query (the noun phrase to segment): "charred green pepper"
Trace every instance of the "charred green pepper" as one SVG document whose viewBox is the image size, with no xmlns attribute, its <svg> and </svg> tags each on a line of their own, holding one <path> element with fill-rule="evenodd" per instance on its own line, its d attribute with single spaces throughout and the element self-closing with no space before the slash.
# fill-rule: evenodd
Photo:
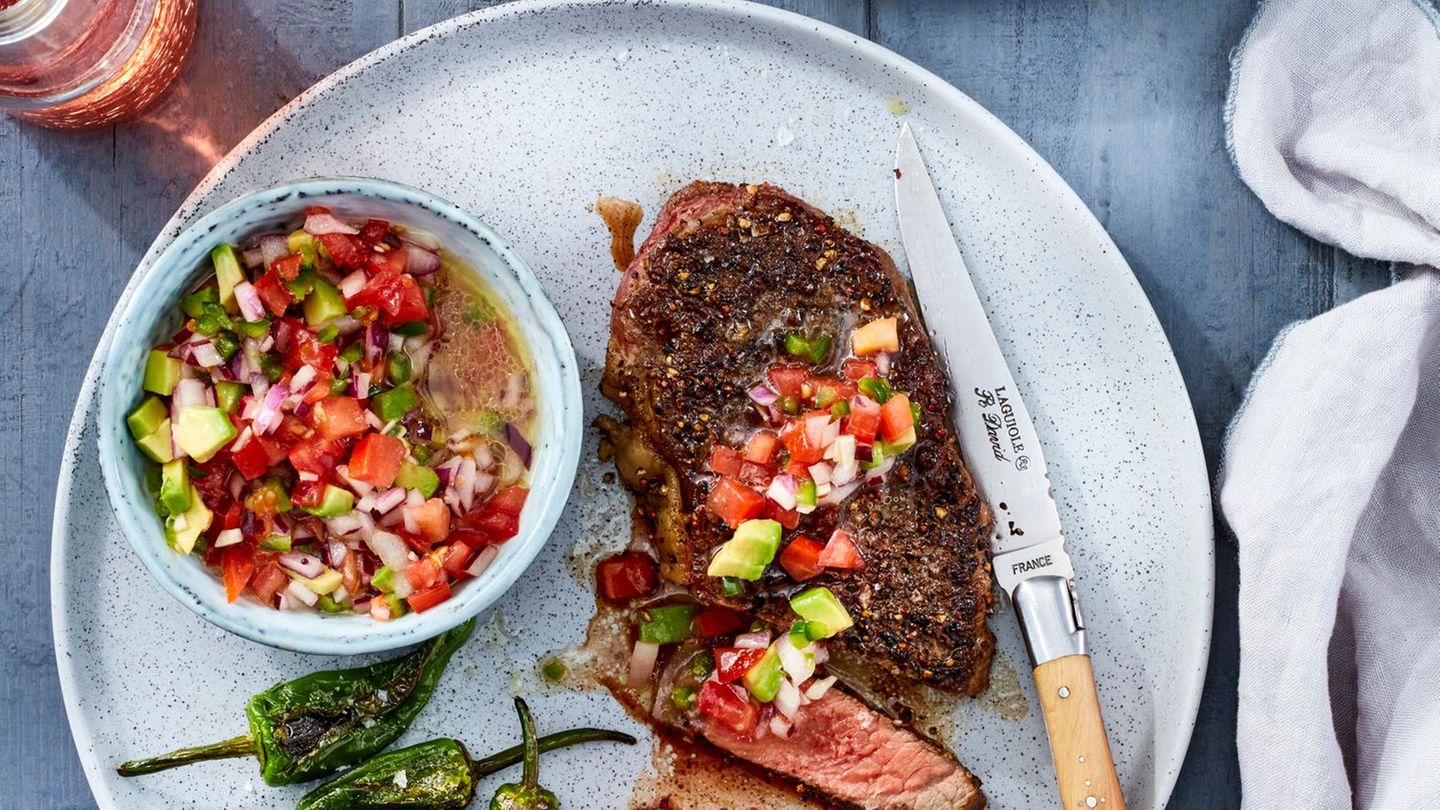
<svg viewBox="0 0 1440 810">
<path fill-rule="evenodd" d="M 252 756 L 259 758 L 262 778 L 268 785 L 277 786 L 312 780 L 364 760 L 391 744 L 408 728 L 429 699 L 451 656 L 471 636 L 473 620 L 442 634 L 413 651 L 399 657 L 358 668 L 317 672 L 277 685 L 252 697 L 245 708 L 251 733 L 212 745 L 182 749 L 154 758 L 126 762 L 116 769 L 121 776 L 137 776 L 210 759 Z"/>
<path fill-rule="evenodd" d="M 508 783 L 501 785 L 490 802 L 489 810 L 560 810 L 559 800 L 553 792 L 540 786 L 538 779 L 539 767 L 539 750 L 532 717 L 524 700 L 516 696 L 515 702 L 521 723 L 524 755 L 522 781 L 518 783 Z"/>
<path fill-rule="evenodd" d="M 456 810 L 467 807 L 473 801 L 479 780 L 524 760 L 524 745 L 513 747 L 479 760 L 473 760 L 465 746 L 456 739 L 441 738 L 380 755 L 308 793 L 297 805 L 297 810 L 389 810 L 393 808 L 436 810 Z M 635 744 L 635 738 L 621 732 L 586 728 L 580 728 L 548 735 L 535 741 L 537 754 L 586 742 L 616 742 Z"/>
</svg>

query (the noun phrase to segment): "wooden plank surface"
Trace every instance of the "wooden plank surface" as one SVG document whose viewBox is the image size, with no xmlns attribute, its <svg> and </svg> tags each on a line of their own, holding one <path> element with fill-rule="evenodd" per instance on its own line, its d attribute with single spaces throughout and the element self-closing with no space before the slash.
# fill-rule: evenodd
<svg viewBox="0 0 1440 810">
<path fill-rule="evenodd" d="M 1384 269 L 1307 239 L 1271 218 L 1237 179 L 1223 150 L 1220 116 L 1229 54 L 1253 11 L 1253 3 L 1234 0 L 1188 4 L 910 0 L 782 0 L 776 3 L 869 37 L 935 71 L 990 108 L 1050 160 L 1109 229 L 1149 295 L 1180 360 L 1213 470 L 1221 435 L 1256 364 L 1280 327 L 1387 283 Z M 54 483 L 66 425 L 95 341 L 120 289 L 155 233 L 210 166 L 259 122 L 321 76 L 401 34 L 488 4 L 483 0 L 226 0 L 202 3 L 196 49 L 173 97 L 143 121 L 82 135 L 51 132 L 0 119 L 0 203 L 9 215 L 0 227 L 0 254 L 11 258 L 0 280 L 0 349 L 10 381 L 0 389 L 0 501 L 9 527 L 0 548 L 0 602 L 12 608 L 0 634 L 0 754 L 12 777 L 0 781 L 0 808 L 93 807 L 69 734 L 52 657 L 48 604 L 48 543 Z M 1236 571 L 1230 538 L 1220 535 L 1215 643 L 1200 721 L 1172 808 L 1237 808 L 1239 793 L 1233 734 L 1238 644 L 1235 626 Z"/>
</svg>

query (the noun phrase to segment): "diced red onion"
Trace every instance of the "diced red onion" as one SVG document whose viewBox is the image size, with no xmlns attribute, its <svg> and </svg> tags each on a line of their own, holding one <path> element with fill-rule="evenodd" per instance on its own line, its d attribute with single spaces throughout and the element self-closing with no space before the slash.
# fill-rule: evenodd
<svg viewBox="0 0 1440 810">
<path fill-rule="evenodd" d="M 888 352 L 880 352 L 875 355 L 874 360 L 876 364 L 876 370 L 879 375 L 883 377 L 889 374 L 891 362 L 891 354 Z"/>
<path fill-rule="evenodd" d="M 238 528 L 221 531 L 217 537 L 214 544 L 215 547 L 224 547 L 240 543 L 243 539 L 243 532 Z"/>
<path fill-rule="evenodd" d="M 349 476 L 348 466 L 344 465 L 338 465 L 334 470 L 353 491 L 362 496 L 368 495 L 372 493 L 374 489 L 373 485 Z"/>
<path fill-rule="evenodd" d="M 857 443 L 855 454 L 856 460 L 862 462 L 869 462 L 873 460 L 873 444 L 861 444 Z"/>
<path fill-rule="evenodd" d="M 780 396 L 763 385 L 759 385 L 749 390 L 749 394 L 750 398 L 762 407 L 768 407 L 774 405 L 778 400 Z"/>
<path fill-rule="evenodd" d="M 363 513 L 369 513 L 375 510 L 376 495 L 372 493 L 366 493 L 356 502 L 355 507 L 356 511 Z"/>
<path fill-rule="evenodd" d="M 371 549 L 382 562 L 398 573 L 409 566 L 408 547 L 400 537 L 390 532 L 377 530 L 368 538 L 367 543 Z"/>
<path fill-rule="evenodd" d="M 288 240 L 286 236 L 281 234 L 268 234 L 260 237 L 259 244 L 263 266 L 268 269 L 273 262 L 289 254 Z"/>
<path fill-rule="evenodd" d="M 813 701 L 820 700 L 837 681 L 837 677 L 832 675 L 817 680 L 806 688 L 804 695 Z"/>
<path fill-rule="evenodd" d="M 413 507 L 407 504 L 400 510 L 402 515 L 402 520 L 405 530 L 413 534 L 419 534 L 420 530 L 418 521 L 415 516 Z"/>
<path fill-rule="evenodd" d="M 477 471 L 473 458 L 465 457 L 460 462 L 456 471 L 455 480 L 455 489 L 463 510 L 467 512 L 474 508 L 475 486 Z"/>
<path fill-rule="evenodd" d="M 809 466 L 808 470 L 817 486 L 830 483 L 831 480 L 832 468 L 830 464 L 823 462 L 819 462 Z"/>
<path fill-rule="evenodd" d="M 363 412 L 368 425 L 372 428 L 378 431 L 383 431 L 385 424 L 373 411 L 367 409 Z"/>
<path fill-rule="evenodd" d="M 287 596 L 308 606 L 314 606 L 318 600 L 318 595 L 303 584 L 297 581 L 292 580 L 286 588 L 285 592 Z"/>
<path fill-rule="evenodd" d="M 290 391 L 284 384 L 276 384 L 269 389 L 259 412 L 252 423 L 257 433 L 263 434 L 271 432 L 281 421 L 280 407 Z"/>
<path fill-rule="evenodd" d="M 351 298 L 358 294 L 363 288 L 367 281 L 366 273 L 362 270 L 356 270 L 343 278 L 338 286 L 341 293 L 347 299 Z"/>
<path fill-rule="evenodd" d="M 813 675 L 815 670 L 814 651 L 813 645 L 808 645 L 803 649 L 795 647 L 791 641 L 788 633 L 782 633 L 775 645 L 781 664 L 782 668 L 794 683 L 802 683 Z"/>
<path fill-rule="evenodd" d="M 376 322 L 371 322 L 367 327 L 364 349 L 364 358 L 371 364 L 377 363 L 388 346 L 388 333 Z"/>
<path fill-rule="evenodd" d="M 312 366 L 308 365 L 304 365 L 293 374 L 288 387 L 296 394 L 302 395 L 310 389 L 317 376 L 316 369 Z"/>
<path fill-rule="evenodd" d="M 835 486 L 825 495 L 817 498 L 817 506 L 828 506 L 837 505 L 841 503 L 845 500 L 859 488 L 861 482 L 853 482 L 840 486 Z"/>
<path fill-rule="evenodd" d="M 419 490 L 413 489 L 405 490 L 406 494 L 405 503 L 409 506 L 418 506 L 424 503 L 426 499 Z"/>
<path fill-rule="evenodd" d="M 349 552 L 348 547 L 342 542 L 333 540 L 327 544 L 327 553 L 329 565 L 333 568 L 339 569 L 343 564 Z"/>
<path fill-rule="evenodd" d="M 308 578 L 314 578 L 325 572 L 325 565 L 321 560 L 314 556 L 300 552 L 286 552 L 281 554 L 277 560 L 281 566 Z"/>
<path fill-rule="evenodd" d="M 181 379 L 172 390 L 171 399 L 172 408 L 175 412 L 172 418 L 181 410 L 188 407 L 205 404 L 207 387 L 204 383 L 196 379 Z M 178 420 L 174 423 L 178 425 Z"/>
<path fill-rule="evenodd" d="M 656 666 L 660 645 L 655 643 L 637 641 L 632 652 L 629 665 L 628 685 L 635 689 L 647 685 Z"/>
<path fill-rule="evenodd" d="M 227 482 L 227 487 L 232 499 L 237 501 L 241 500 L 241 494 L 244 488 L 245 480 L 243 476 L 238 474 L 233 474 Z"/>
<path fill-rule="evenodd" d="M 768 497 L 783 509 L 788 510 L 795 509 L 797 501 L 796 493 L 797 489 L 797 483 L 794 477 L 788 474 L 782 473 L 772 479 L 766 491 L 766 496 Z"/>
<path fill-rule="evenodd" d="M 734 646 L 738 648 L 747 649 L 764 649 L 769 646 L 771 637 L 769 631 L 763 630 L 738 635 L 735 640 Z"/>
<path fill-rule="evenodd" d="M 488 473 L 478 472 L 475 479 L 475 492 L 477 497 L 489 492 L 495 485 L 498 480 L 496 476 Z"/>
<path fill-rule="evenodd" d="M 844 487 L 856 481 L 859 470 L 858 463 L 852 459 L 847 462 L 841 462 L 837 463 L 832 473 L 832 486 L 837 487 Z"/>
<path fill-rule="evenodd" d="M 406 272 L 412 275 L 421 276 L 433 273 L 441 267 L 441 257 L 433 252 L 412 244 L 401 248 L 406 251 Z"/>
<path fill-rule="evenodd" d="M 403 511 L 399 509 L 395 509 L 383 515 L 376 523 L 381 527 L 387 529 L 393 529 L 403 523 Z"/>
<path fill-rule="evenodd" d="M 265 263 L 264 262 L 262 250 L 258 247 L 247 249 L 241 252 L 240 257 L 242 265 L 247 269 L 254 269 L 262 267 Z"/>
<path fill-rule="evenodd" d="M 374 511 L 382 514 L 386 514 L 398 507 L 405 502 L 406 492 L 403 488 L 398 487 L 394 487 L 376 496 Z"/>
<path fill-rule="evenodd" d="M 223 366 L 225 361 L 212 342 L 193 344 L 191 354 L 195 364 L 209 369 L 213 369 Z"/>
<path fill-rule="evenodd" d="M 479 577 L 485 572 L 498 556 L 499 552 L 499 546 L 487 546 L 481 550 L 469 567 L 466 569 L 466 573 L 473 577 Z"/>
<path fill-rule="evenodd" d="M 797 687 L 788 679 L 783 679 L 778 692 L 773 700 L 773 704 L 778 714 L 788 720 L 793 719 L 800 706 L 801 694 Z"/>
<path fill-rule="evenodd" d="M 258 347 L 261 352 L 267 352 L 276 346 L 276 337 L 272 334 L 268 333 L 259 342 Z M 288 345 L 288 339 L 286 345 L 280 347 L 283 352 Z"/>
<path fill-rule="evenodd" d="M 818 414 L 804 419 L 803 424 L 807 440 L 813 447 L 826 447 L 825 437 L 828 427 L 831 422 L 828 414 Z"/>
<path fill-rule="evenodd" d="M 328 519 L 327 525 L 332 535 L 345 536 L 358 532 L 362 524 L 353 511 Z"/>
<path fill-rule="evenodd" d="M 887 456 L 878 466 L 866 472 L 864 477 L 866 481 L 882 480 L 895 465 L 895 456 Z"/>
<path fill-rule="evenodd" d="M 356 398 L 362 400 L 368 399 L 368 395 L 371 375 L 367 372 L 356 372 L 353 379 L 353 393 Z"/>
<path fill-rule="evenodd" d="M 770 732 L 783 739 L 788 738 L 793 726 L 792 721 L 782 714 L 778 713 L 771 717 L 768 725 Z"/>
<path fill-rule="evenodd" d="M 335 233 L 354 235 L 360 233 L 357 229 L 327 211 L 308 214 L 302 228 L 308 233 L 316 236 Z"/>
<path fill-rule="evenodd" d="M 274 607 L 278 610 L 283 611 L 292 610 L 292 605 L 303 605 L 297 600 L 293 600 L 289 599 L 284 591 L 276 593 L 274 600 Z"/>
<path fill-rule="evenodd" d="M 423 231 L 407 229 L 402 232 L 400 237 L 402 241 L 410 243 L 432 251 L 439 251 L 443 246 L 440 240 L 435 236 L 429 233 Z"/>
<path fill-rule="evenodd" d="M 361 330 L 365 325 L 348 315 L 337 317 L 329 324 L 335 328 L 339 336 L 347 336 Z"/>
<path fill-rule="evenodd" d="M 777 406 L 772 405 L 767 408 L 767 421 L 773 425 L 778 425 L 784 423 L 784 415 Z"/>
<path fill-rule="evenodd" d="M 509 422 L 505 424 L 505 435 L 507 444 L 515 451 L 521 463 L 527 470 L 530 466 L 532 455 L 532 447 L 519 428 Z"/>
<path fill-rule="evenodd" d="M 292 533 L 293 538 L 298 540 L 314 538 L 316 535 L 310 526 L 314 525 L 308 520 L 303 520 L 297 522 L 293 528 Z"/>
<path fill-rule="evenodd" d="M 236 301 L 243 316 L 247 321 L 261 321 L 265 316 L 265 308 L 257 291 L 249 281 L 242 281 L 235 285 L 234 292 Z"/>
</svg>

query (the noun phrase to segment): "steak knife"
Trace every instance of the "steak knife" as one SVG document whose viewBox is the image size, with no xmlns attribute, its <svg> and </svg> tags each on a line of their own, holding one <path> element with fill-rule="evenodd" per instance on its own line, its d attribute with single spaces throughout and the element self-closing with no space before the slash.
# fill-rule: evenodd
<svg viewBox="0 0 1440 810">
<path fill-rule="evenodd" d="M 1072 565 L 1068 556 L 1042 450 L 1027 408 L 993 332 L 908 123 L 899 135 L 894 171 L 897 214 L 910 272 L 927 325 L 948 369 L 956 400 L 955 425 L 967 464 L 996 518 L 991 541 L 995 578 L 1013 604 L 1029 654 L 1053 756 L 1062 807 L 1123 810 L 1124 805 L 1098 699 Z"/>
</svg>

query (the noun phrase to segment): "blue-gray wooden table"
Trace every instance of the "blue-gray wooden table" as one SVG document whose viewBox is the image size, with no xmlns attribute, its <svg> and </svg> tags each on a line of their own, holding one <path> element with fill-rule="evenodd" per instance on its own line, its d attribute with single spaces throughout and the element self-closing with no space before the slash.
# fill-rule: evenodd
<svg viewBox="0 0 1440 810">
<path fill-rule="evenodd" d="M 1384 269 L 1312 241 L 1272 218 L 1237 178 L 1224 150 L 1221 114 L 1230 54 L 1254 11 L 1253 1 L 1027 0 L 780 0 L 777 4 L 858 32 L 940 74 L 1003 119 L 1052 163 L 1105 225 L 1139 277 L 1170 339 L 1191 395 L 1212 471 L 1221 436 L 1252 372 L 1280 328 L 1387 283 Z M 195 50 L 172 97 L 144 120 L 86 134 L 52 132 L 0 118 L 0 255 L 9 266 L 0 273 L 0 364 L 9 382 L 0 387 L 0 510 L 5 526 L 0 557 L 0 604 L 8 616 L 0 629 L 0 808 L 92 807 L 92 801 L 69 735 L 53 659 L 48 601 L 49 540 L 54 487 L 65 431 L 91 352 L 120 291 L 154 235 L 211 165 L 263 119 L 318 78 L 398 36 L 481 6 L 478 0 L 222 0 L 203 3 Z M 1236 808 L 1240 794 L 1234 737 L 1238 646 L 1236 615 L 1237 574 L 1232 540 L 1222 526 L 1217 532 L 1217 598 L 1211 659 L 1202 706 L 1172 808 Z"/>
</svg>

